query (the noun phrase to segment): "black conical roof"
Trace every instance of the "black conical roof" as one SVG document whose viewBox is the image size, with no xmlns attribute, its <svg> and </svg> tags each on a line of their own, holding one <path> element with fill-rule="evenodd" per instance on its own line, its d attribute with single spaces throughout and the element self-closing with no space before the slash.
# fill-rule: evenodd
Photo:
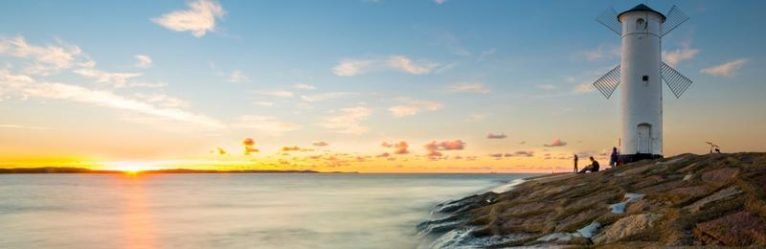
<svg viewBox="0 0 766 249">
<path fill-rule="evenodd" d="M 620 16 L 627 13 L 632 12 L 640 11 L 651 12 L 658 14 L 661 18 L 663 22 L 666 18 L 664 14 L 660 12 L 655 10 L 644 4 L 639 4 L 634 7 L 628 10 L 622 12 L 617 15 L 618 22 L 620 20 Z"/>
</svg>

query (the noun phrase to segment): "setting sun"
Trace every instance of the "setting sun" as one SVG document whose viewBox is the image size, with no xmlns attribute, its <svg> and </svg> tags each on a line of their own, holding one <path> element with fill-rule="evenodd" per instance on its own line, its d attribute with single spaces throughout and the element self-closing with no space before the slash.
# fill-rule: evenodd
<svg viewBox="0 0 766 249">
<path fill-rule="evenodd" d="M 106 169 L 113 170 L 121 171 L 130 174 L 136 174 L 143 171 L 155 169 L 151 163 L 143 162 L 138 162 L 120 161 L 118 162 L 111 162 L 106 164 Z"/>
</svg>

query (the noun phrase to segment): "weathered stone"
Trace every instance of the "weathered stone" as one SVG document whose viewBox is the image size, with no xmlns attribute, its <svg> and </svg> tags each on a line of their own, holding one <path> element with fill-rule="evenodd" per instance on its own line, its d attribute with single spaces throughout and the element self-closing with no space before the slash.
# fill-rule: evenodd
<svg viewBox="0 0 766 249">
<path fill-rule="evenodd" d="M 615 174 L 615 176 L 633 176 L 638 175 L 651 168 L 652 167 L 654 167 L 654 165 L 645 165 L 643 166 L 642 166 L 631 168 Z"/>
<path fill-rule="evenodd" d="M 679 196 L 688 197 L 692 197 L 701 196 L 709 193 L 711 190 L 704 186 L 694 186 L 690 187 L 686 187 L 675 189 L 669 192 L 671 194 Z"/>
<path fill-rule="evenodd" d="M 645 213 L 643 214 L 639 214 L 628 216 L 616 221 L 593 239 L 594 243 L 599 244 L 603 244 L 615 242 L 627 237 L 648 231 L 648 230 L 654 226 L 654 222 L 659 218 L 659 215 L 651 213 Z"/>
<path fill-rule="evenodd" d="M 573 229 L 582 224 L 587 223 L 599 216 L 605 213 L 605 210 L 601 209 L 588 209 L 568 216 L 560 220 L 557 225 L 555 229 L 559 232 L 569 232 Z"/>
<path fill-rule="evenodd" d="M 728 199 L 743 192 L 736 187 L 733 186 L 720 190 L 713 194 L 705 197 L 683 208 L 691 211 L 689 212 L 695 213 L 702 209 L 705 205 L 727 199 Z"/>
<path fill-rule="evenodd" d="M 649 201 L 643 199 L 633 203 L 629 203 L 626 209 L 626 213 L 630 215 L 633 214 L 638 214 L 648 210 L 651 208 Z"/>
<path fill-rule="evenodd" d="M 741 211 L 714 220 L 698 224 L 693 231 L 694 237 L 706 244 L 711 245 L 734 246 L 747 246 L 751 245 L 755 242 L 764 243 L 764 233 L 766 233 L 766 223 L 759 217 L 745 211 Z"/>
<path fill-rule="evenodd" d="M 502 211 L 502 216 L 518 216 L 526 214 L 532 212 L 538 212 L 543 209 L 548 207 L 550 205 L 542 202 L 533 202 L 531 203 L 525 203 L 517 205 L 511 206 Z"/>
<path fill-rule="evenodd" d="M 712 184 L 716 185 L 720 185 L 726 183 L 730 180 L 734 178 L 738 175 L 740 170 L 737 168 L 723 168 L 705 172 L 701 177 L 702 181 Z"/>
</svg>

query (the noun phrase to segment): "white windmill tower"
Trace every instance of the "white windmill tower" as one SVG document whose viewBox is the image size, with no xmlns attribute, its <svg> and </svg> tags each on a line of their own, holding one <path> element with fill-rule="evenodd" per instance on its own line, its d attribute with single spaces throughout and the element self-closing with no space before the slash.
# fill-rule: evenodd
<svg viewBox="0 0 766 249">
<path fill-rule="evenodd" d="M 677 99 L 692 84 L 690 80 L 662 61 L 661 56 L 661 38 L 686 21 L 688 17 L 675 6 L 665 15 L 642 4 L 618 14 L 612 9 L 607 10 L 596 20 L 622 37 L 621 63 L 592 84 L 608 99 L 621 83 L 621 102 L 622 122 L 621 126 L 622 154 L 620 159 L 626 162 L 630 162 L 645 159 L 661 158 L 663 153 L 662 140 L 663 133 L 662 114 L 662 83 L 663 79 Z"/>
</svg>

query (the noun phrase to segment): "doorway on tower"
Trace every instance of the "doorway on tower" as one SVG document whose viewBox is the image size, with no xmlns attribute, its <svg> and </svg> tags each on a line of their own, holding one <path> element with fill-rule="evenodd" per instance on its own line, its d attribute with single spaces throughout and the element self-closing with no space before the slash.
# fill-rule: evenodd
<svg viewBox="0 0 766 249">
<path fill-rule="evenodd" d="M 651 125 L 647 123 L 642 123 L 637 126 L 638 137 L 637 146 L 638 149 L 637 154 L 652 154 L 652 145 L 653 141 L 651 131 Z"/>
<path fill-rule="evenodd" d="M 620 164 L 635 162 L 648 159 L 653 160 L 662 158 L 662 155 L 653 154 L 653 147 L 654 139 L 652 135 L 652 125 L 648 123 L 642 123 L 638 125 L 636 131 L 638 136 L 637 138 L 636 145 L 637 151 L 632 152 L 636 154 L 627 154 L 631 152 L 626 151 L 626 154 L 622 154 L 621 154 L 619 158 Z"/>
</svg>

